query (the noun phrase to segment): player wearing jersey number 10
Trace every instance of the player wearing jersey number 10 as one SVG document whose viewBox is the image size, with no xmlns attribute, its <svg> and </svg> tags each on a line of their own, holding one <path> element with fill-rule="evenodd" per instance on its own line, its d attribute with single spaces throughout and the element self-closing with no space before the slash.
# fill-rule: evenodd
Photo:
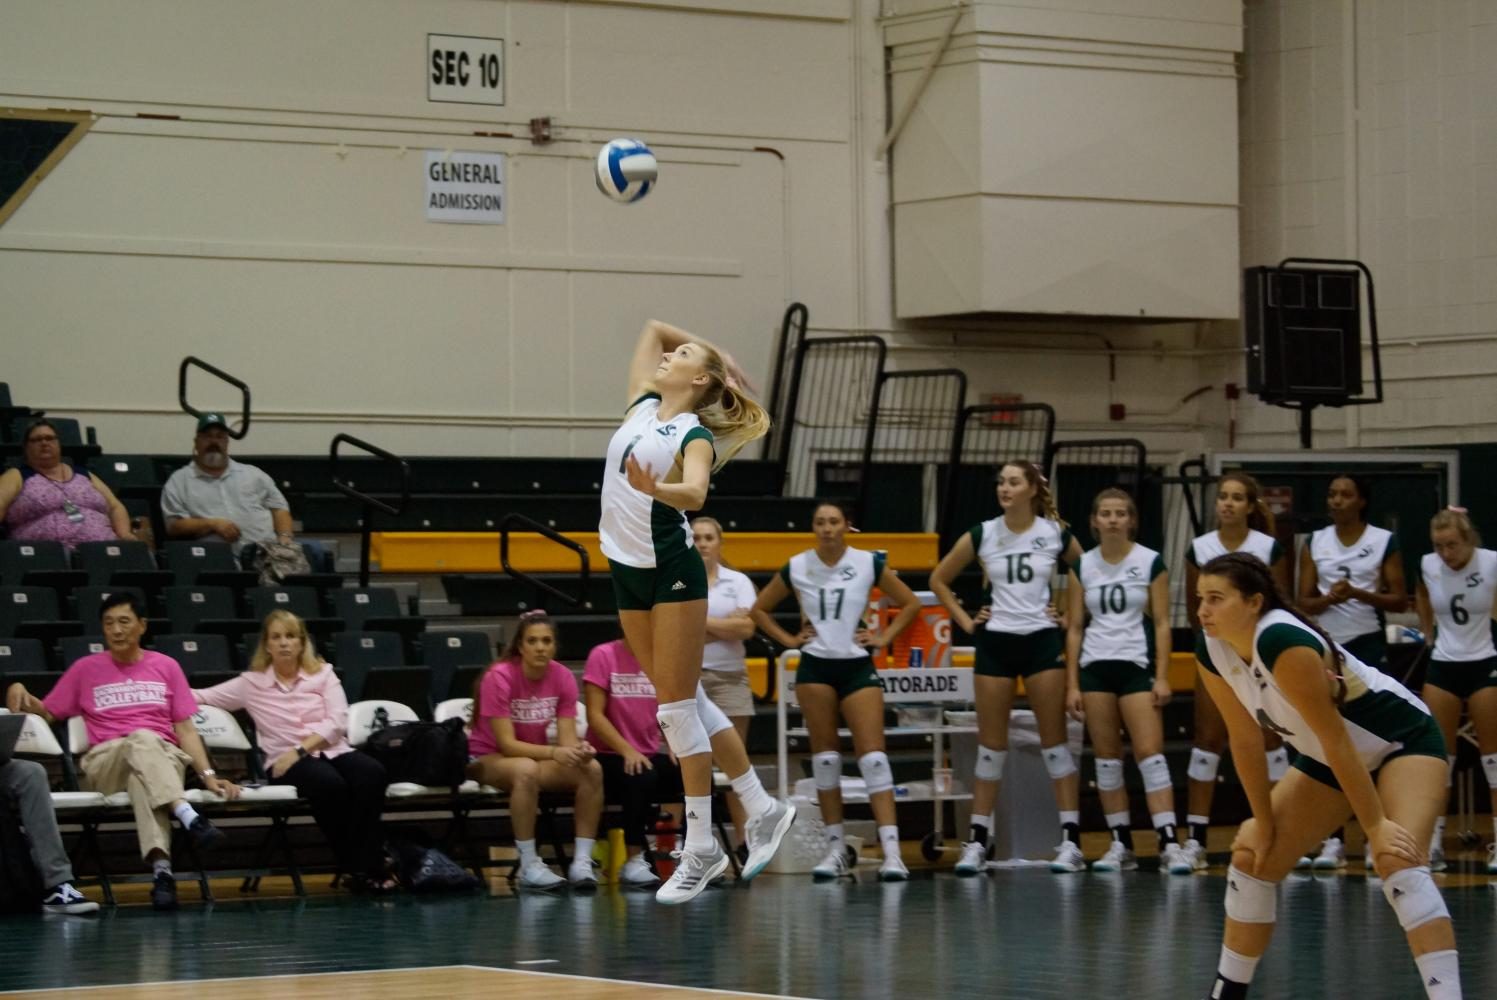
<svg viewBox="0 0 1497 1000">
<path fill-rule="evenodd" d="M 1090 525 L 1100 544 L 1072 566 L 1067 594 L 1067 710 L 1072 717 L 1085 721 L 1095 750 L 1097 785 L 1112 842 L 1104 856 L 1093 863 L 1093 871 L 1135 870 L 1128 795 L 1124 785 L 1120 722 L 1127 730 L 1145 790 L 1152 823 L 1157 833 L 1162 871 L 1185 862 L 1177 837 L 1172 779 L 1163 750 L 1162 708 L 1173 696 L 1167 675 L 1172 647 L 1169 608 L 1169 578 L 1160 554 L 1133 541 L 1138 521 L 1136 504 L 1124 490 L 1109 487 L 1095 496 Z"/>
<path fill-rule="evenodd" d="M 1453 769 L 1458 726 L 1463 702 L 1475 727 L 1484 771 L 1493 801 L 1494 831 L 1497 835 L 1497 652 L 1493 639 L 1493 618 L 1497 618 L 1497 552 L 1481 547 L 1481 541 L 1465 509 L 1449 508 L 1436 514 L 1430 524 L 1434 552 L 1423 556 L 1416 600 L 1421 626 L 1427 638 L 1433 636 L 1433 651 L 1421 696 L 1439 724 L 1444 735 L 1449 764 Z M 1444 815 L 1442 809 L 1430 847 L 1432 869 L 1445 868 L 1443 845 Z M 1487 872 L 1497 876 L 1497 840 L 1489 848 Z M 1451 775 L 1447 768 L 1447 797 Z"/>
<path fill-rule="evenodd" d="M 1007 753 L 1009 719 L 1018 678 L 1022 676 L 1037 725 L 1046 769 L 1052 779 L 1063 837 L 1050 866 L 1054 872 L 1080 872 L 1086 867 L 1079 843 L 1079 775 L 1067 743 L 1063 638 L 1051 611 L 1051 580 L 1081 559 L 1081 549 L 1057 514 L 1045 475 L 1030 461 L 1015 460 L 999 468 L 996 491 L 1002 515 L 977 525 L 962 535 L 933 571 L 929 585 L 962 630 L 972 634 L 976 646 L 974 688 L 979 730 L 970 837 L 962 846 L 955 873 L 967 877 L 986 869 L 992 815 Z M 988 604 L 974 616 L 961 606 L 950 584 L 975 557 L 981 562 L 992 595 Z"/>
<path fill-rule="evenodd" d="M 814 778 L 827 835 L 827 856 L 812 870 L 816 879 L 835 879 L 849 873 L 843 837 L 842 761 L 837 723 L 838 709 L 848 725 L 885 856 L 878 875 L 882 881 L 904 881 L 909 873 L 901 858 L 891 768 L 885 751 L 883 694 L 869 650 L 885 648 L 919 613 L 920 601 L 886 564 L 882 554 L 848 548 L 845 537 L 850 526 L 844 508 L 836 502 L 821 501 L 812 516 L 817 546 L 794 556 L 765 587 L 751 611 L 755 623 L 779 645 L 802 651 L 796 674 L 796 693 L 809 735 Z M 898 604 L 900 611 L 887 628 L 873 633 L 863 622 L 874 586 Z M 770 612 L 792 594 L 798 599 L 805 624 L 792 636 L 775 622 Z"/>
</svg>

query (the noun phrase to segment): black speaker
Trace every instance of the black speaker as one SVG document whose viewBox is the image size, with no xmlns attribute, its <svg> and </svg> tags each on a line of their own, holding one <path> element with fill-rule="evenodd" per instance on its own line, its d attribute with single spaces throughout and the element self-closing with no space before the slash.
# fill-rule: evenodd
<svg viewBox="0 0 1497 1000">
<path fill-rule="evenodd" d="M 1247 389 L 1267 401 L 1340 402 L 1362 394 L 1362 312 L 1359 271 L 1326 269 L 1255 267 L 1244 270 L 1244 327 L 1247 350 Z"/>
</svg>

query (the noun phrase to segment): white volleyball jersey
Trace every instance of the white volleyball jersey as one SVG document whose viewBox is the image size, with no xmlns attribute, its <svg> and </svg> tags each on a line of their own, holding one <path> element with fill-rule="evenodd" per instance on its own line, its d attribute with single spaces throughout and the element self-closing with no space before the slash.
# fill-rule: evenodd
<svg viewBox="0 0 1497 1000">
<path fill-rule="evenodd" d="M 600 547 L 608 559 L 636 568 L 654 568 L 665 554 L 694 544 L 685 513 L 631 487 L 627 479 L 626 460 L 632 454 L 658 483 L 665 480 L 690 441 L 700 437 L 712 444 L 712 433 L 702 426 L 695 413 L 683 413 L 668 421 L 657 420 L 661 396 L 652 392 L 644 394 L 627 412 L 625 420 L 612 437 L 608 449 L 601 496 Z"/>
<path fill-rule="evenodd" d="M 742 572 L 720 565 L 716 581 L 710 584 L 708 595 L 708 617 L 724 618 L 753 608 L 757 594 L 752 581 Z M 745 669 L 745 648 L 743 640 L 709 640 L 704 649 L 703 670 L 738 671 Z"/>
<path fill-rule="evenodd" d="M 1071 533 L 1055 520 L 1037 517 L 1029 529 L 1019 534 L 1010 531 L 1001 516 L 976 525 L 969 531 L 974 549 L 986 573 L 990 590 L 990 616 L 985 625 L 987 631 L 1013 634 L 1028 634 L 1057 626 L 1049 614 L 1052 574 L 1058 565 L 1065 572 L 1064 556 L 1071 543 Z"/>
<path fill-rule="evenodd" d="M 1317 590 L 1324 596 L 1338 580 L 1347 580 L 1354 588 L 1377 592 L 1383 563 L 1389 554 L 1397 551 L 1396 537 L 1387 529 L 1366 525 L 1362 534 L 1351 546 L 1343 546 L 1337 537 L 1335 526 L 1331 525 L 1312 533 L 1307 545 L 1317 571 Z M 1367 603 L 1354 599 L 1330 606 L 1316 618 L 1318 623 L 1336 642 L 1344 643 L 1382 628 L 1382 620 L 1377 610 Z"/>
<path fill-rule="evenodd" d="M 854 659 L 870 655 L 870 650 L 856 643 L 853 636 L 863 626 L 871 592 L 886 566 L 884 554 L 848 548 L 836 564 L 829 566 L 821 560 L 814 549 L 796 554 L 779 572 L 781 577 L 795 593 L 804 616 L 815 630 L 815 636 L 801 647 L 802 652 L 827 659 Z"/>
<path fill-rule="evenodd" d="M 1228 683 L 1244 707 L 1265 728 L 1282 736 L 1295 750 L 1329 767 L 1327 756 L 1310 726 L 1282 693 L 1273 675 L 1273 664 L 1285 650 L 1299 645 L 1312 649 L 1325 660 L 1327 670 L 1334 668 L 1325 641 L 1286 610 L 1269 610 L 1256 626 L 1251 664 L 1246 662 L 1226 642 L 1202 634 L 1198 637 L 1197 658 L 1202 665 Z M 1430 714 L 1422 702 L 1393 678 L 1365 664 L 1341 647 L 1347 695 L 1339 710 L 1360 759 L 1369 770 L 1375 770 L 1389 754 L 1404 746 L 1397 738 Z"/>
<path fill-rule="evenodd" d="M 1105 561 L 1098 547 L 1083 554 L 1078 571 L 1088 617 L 1080 658 L 1081 665 L 1104 660 L 1136 663 L 1146 669 L 1153 669 L 1155 649 L 1154 623 L 1150 613 L 1150 588 L 1153 581 L 1166 570 L 1163 559 L 1156 551 L 1135 542 L 1127 555 L 1115 564 Z"/>
<path fill-rule="evenodd" d="M 1271 567 L 1282 556 L 1282 548 L 1274 537 L 1256 530 L 1250 530 L 1242 545 L 1236 549 L 1228 549 L 1222 541 L 1217 531 L 1212 531 L 1195 538 L 1186 554 L 1187 562 L 1198 569 L 1214 558 L 1233 552 L 1240 552 L 1252 555 Z"/>
<path fill-rule="evenodd" d="M 1421 558 L 1421 574 L 1436 620 L 1436 632 L 1433 658 L 1441 661 L 1468 662 L 1497 657 L 1492 637 L 1491 614 L 1497 582 L 1497 551 L 1477 547 L 1465 567 L 1453 571 L 1433 552 Z"/>
</svg>

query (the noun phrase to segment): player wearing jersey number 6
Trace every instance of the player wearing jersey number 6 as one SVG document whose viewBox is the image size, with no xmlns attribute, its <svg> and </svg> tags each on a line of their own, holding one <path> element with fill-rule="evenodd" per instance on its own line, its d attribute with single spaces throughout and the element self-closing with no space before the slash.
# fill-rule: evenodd
<svg viewBox="0 0 1497 1000">
<path fill-rule="evenodd" d="M 700 685 L 707 616 L 707 577 L 683 512 L 703 507 L 712 471 L 769 429 L 769 415 L 743 391 L 743 377 L 731 360 L 710 344 L 667 324 L 650 320 L 640 334 L 630 366 L 626 418 L 609 443 L 601 497 L 600 546 L 609 563 L 621 623 L 627 642 L 657 690 L 659 724 L 681 767 L 686 809 L 686 843 L 676 870 L 656 895 L 663 904 L 689 901 L 726 870 L 729 857 L 711 834 L 712 735 L 726 732 L 717 758 L 749 816 L 744 834 L 750 852 L 741 877 L 751 879 L 768 864 L 792 822 L 794 811 L 768 797 L 727 717 L 708 700 Z"/>
<path fill-rule="evenodd" d="M 1483 547 L 1465 509 L 1451 508 L 1437 513 L 1430 523 L 1434 552 L 1423 556 L 1416 599 L 1421 625 L 1427 637 L 1433 634 L 1433 652 L 1421 696 L 1442 728 L 1451 768 L 1455 759 L 1456 736 L 1463 702 L 1475 726 L 1484 770 L 1492 796 L 1494 825 L 1497 829 L 1497 650 L 1493 642 L 1492 619 L 1497 617 L 1497 552 Z M 1431 867 L 1438 871 L 1445 867 L 1443 844 L 1444 814 L 1442 809 L 1431 845 Z M 1497 875 L 1497 841 L 1489 849 L 1487 873 Z M 1450 785 L 1450 772 L 1447 768 L 1446 786 Z"/>
<path fill-rule="evenodd" d="M 1172 779 L 1163 752 L 1162 708 L 1173 697 L 1167 674 L 1172 647 L 1169 610 L 1169 580 L 1161 555 L 1133 540 L 1138 520 L 1136 506 L 1127 492 L 1112 487 L 1099 492 L 1092 505 L 1091 528 L 1100 543 L 1072 567 L 1067 596 L 1067 708 L 1072 717 L 1085 720 L 1096 754 L 1097 785 L 1112 841 L 1106 854 L 1091 865 L 1095 872 L 1136 869 L 1127 795 L 1124 785 L 1120 723 L 1126 727 L 1143 782 L 1152 822 L 1158 836 L 1162 871 L 1184 862 L 1177 836 Z"/>
<path fill-rule="evenodd" d="M 1018 678 L 1022 676 L 1037 723 L 1044 761 L 1053 784 L 1063 836 L 1050 867 L 1055 872 L 1081 872 L 1086 866 L 1079 844 L 1079 775 L 1067 744 L 1063 636 L 1050 612 L 1051 580 L 1057 569 L 1063 574 L 1081 558 L 1081 549 L 1057 514 L 1046 477 L 1034 463 L 1018 459 L 1000 467 L 996 491 L 1003 514 L 973 527 L 961 536 L 932 573 L 929 584 L 960 629 L 973 635 L 976 649 L 974 685 L 979 729 L 970 839 L 964 843 L 954 872 L 963 877 L 985 870 L 993 810 L 1007 753 L 1009 719 Z M 974 616 L 961 606 L 951 588 L 952 581 L 975 558 L 981 562 L 991 594 L 990 602 Z"/>
<path fill-rule="evenodd" d="M 1454 933 L 1446 906 L 1425 863 L 1423 848 L 1446 799 L 1444 746 L 1438 727 L 1423 704 L 1389 676 L 1361 662 L 1294 609 L 1261 560 L 1238 553 L 1213 558 L 1199 569 L 1199 618 L 1204 633 L 1197 643 L 1200 678 L 1226 718 L 1235 765 L 1253 815 L 1238 829 L 1227 879 L 1225 932 L 1216 981 L 1207 995 L 1215 1000 L 1242 1000 L 1276 921 L 1277 885 L 1310 847 L 1355 814 L 1368 838 L 1367 855 L 1382 880 L 1382 890 L 1405 932 L 1428 997 L 1445 1000 L 1461 997 Z M 1264 728 L 1279 732 L 1298 751 L 1286 776 L 1270 791 L 1263 751 Z M 1281 992 L 1291 995 L 1318 991 L 1307 982 Z"/>
<path fill-rule="evenodd" d="M 882 881 L 904 881 L 909 873 L 901 858 L 891 768 L 885 751 L 883 694 L 869 650 L 886 647 L 920 612 L 919 598 L 886 566 L 883 554 L 848 548 L 845 537 L 850 526 L 842 505 L 822 500 L 812 516 L 818 546 L 795 555 L 764 588 L 751 611 L 755 623 L 779 645 L 802 650 L 796 677 L 796 693 L 805 721 L 813 754 L 813 774 L 827 834 L 827 855 L 812 871 L 817 879 L 835 879 L 849 873 L 843 837 L 842 762 L 837 722 L 839 708 L 851 731 L 859 768 L 877 824 L 884 857 L 879 874 Z M 887 628 L 874 633 L 863 624 L 871 591 L 875 586 L 899 605 L 899 613 Z M 792 593 L 798 599 L 805 623 L 797 635 L 790 635 L 775 622 L 770 613 Z"/>
</svg>

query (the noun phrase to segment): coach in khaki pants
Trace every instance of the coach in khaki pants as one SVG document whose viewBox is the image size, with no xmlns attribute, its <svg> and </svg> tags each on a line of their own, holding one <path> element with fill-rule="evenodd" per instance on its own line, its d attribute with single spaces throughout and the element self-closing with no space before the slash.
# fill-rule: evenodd
<svg viewBox="0 0 1497 1000">
<path fill-rule="evenodd" d="M 217 777 L 191 719 L 198 707 L 179 665 L 170 658 L 139 646 L 145 630 L 144 609 L 133 594 L 106 597 L 102 609 L 102 628 L 110 650 L 81 658 L 71 666 L 44 700 L 35 698 L 20 684 L 11 685 L 6 700 L 12 711 L 29 711 L 49 721 L 82 714 L 92 747 L 80 761 L 85 787 L 106 794 L 127 791 L 133 808 L 142 855 L 153 867 L 152 905 L 160 910 L 177 906 L 176 887 L 170 864 L 171 819 L 174 815 L 201 848 L 213 847 L 224 835 L 185 801 L 183 782 L 186 766 L 193 765 L 207 790 L 236 799 L 240 788 Z"/>
</svg>

